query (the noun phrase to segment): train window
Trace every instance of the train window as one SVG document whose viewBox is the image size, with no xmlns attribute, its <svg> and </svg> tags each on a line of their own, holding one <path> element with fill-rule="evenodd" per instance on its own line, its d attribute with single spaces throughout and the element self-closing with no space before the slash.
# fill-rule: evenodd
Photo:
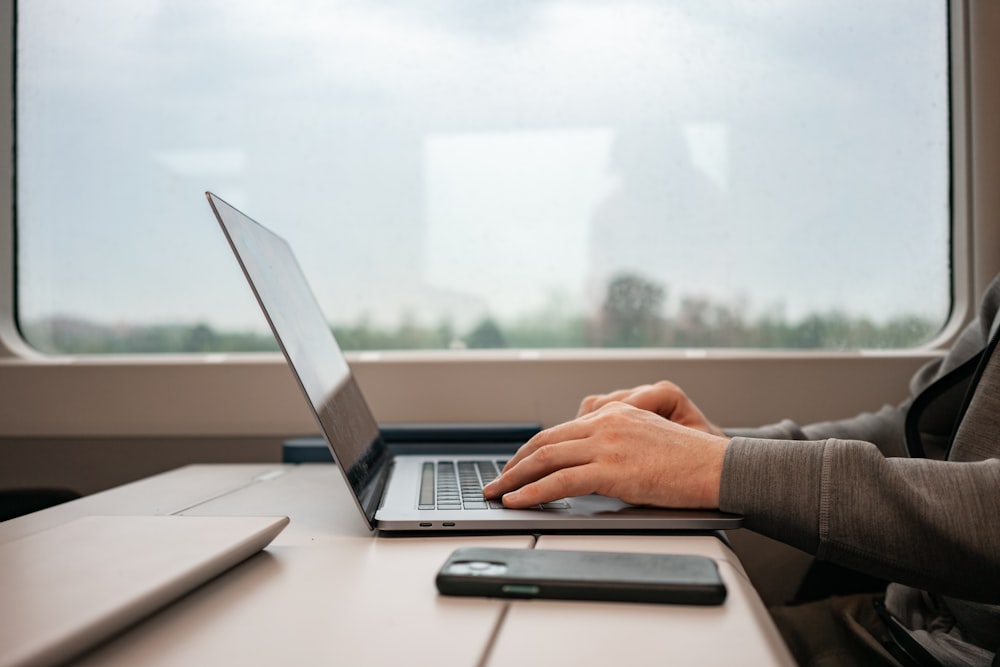
<svg viewBox="0 0 1000 667">
<path fill-rule="evenodd" d="M 33 346 L 52 353 L 187 352 L 274 349 L 270 336 L 201 194 L 210 189 L 285 236 L 296 250 L 331 324 L 346 349 L 665 347 L 834 348 L 905 347 L 923 343 L 942 327 L 951 311 L 948 8 L 944 0 L 841 0 L 837 2 L 602 0 L 512 0 L 496 3 L 212 0 L 33 0 L 19 3 L 17 18 L 17 313 L 20 330 Z"/>
</svg>

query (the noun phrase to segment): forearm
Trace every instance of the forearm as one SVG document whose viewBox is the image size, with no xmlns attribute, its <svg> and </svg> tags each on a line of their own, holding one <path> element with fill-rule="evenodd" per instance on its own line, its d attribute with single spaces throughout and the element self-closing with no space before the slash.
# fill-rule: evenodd
<svg viewBox="0 0 1000 667">
<path fill-rule="evenodd" d="M 727 452 L 722 475 L 720 508 L 745 515 L 746 527 L 838 563 L 894 581 L 953 596 L 995 602 L 1000 600 L 1000 580 L 994 575 L 1000 568 L 1000 461 L 994 459 L 975 463 L 955 463 L 903 458 L 885 458 L 873 445 L 864 442 L 837 440 L 797 442 L 785 440 L 759 440 L 736 437 Z"/>
</svg>

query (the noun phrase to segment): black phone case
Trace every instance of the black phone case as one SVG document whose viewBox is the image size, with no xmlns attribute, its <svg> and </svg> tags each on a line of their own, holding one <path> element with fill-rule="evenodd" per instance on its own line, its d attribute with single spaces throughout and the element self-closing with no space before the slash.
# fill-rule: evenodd
<svg viewBox="0 0 1000 667">
<path fill-rule="evenodd" d="M 691 555 L 600 552 L 469 547 L 458 549 L 452 553 L 437 575 L 436 582 L 439 592 L 446 595 L 660 603 L 699 605 L 720 605 L 726 598 L 726 589 L 714 561 L 708 557 Z"/>
</svg>

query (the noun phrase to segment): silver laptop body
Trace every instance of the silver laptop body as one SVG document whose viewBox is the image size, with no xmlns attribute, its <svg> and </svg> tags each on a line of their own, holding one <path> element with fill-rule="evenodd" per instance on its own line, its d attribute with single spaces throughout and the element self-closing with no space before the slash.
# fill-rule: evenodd
<svg viewBox="0 0 1000 667">
<path fill-rule="evenodd" d="M 742 517 L 714 511 L 653 509 L 630 506 L 618 500 L 596 495 L 571 498 L 544 508 L 511 511 L 496 503 L 451 495 L 430 502 L 428 483 L 437 491 L 447 481 L 449 469 L 471 470 L 481 480 L 503 464 L 503 457 L 484 453 L 483 446 L 470 444 L 467 455 L 392 455 L 381 437 L 378 426 L 287 241 L 211 193 L 205 194 L 228 240 L 319 425 L 321 431 L 369 527 L 385 532 L 438 532 L 684 530 L 714 530 L 739 528 Z"/>
</svg>

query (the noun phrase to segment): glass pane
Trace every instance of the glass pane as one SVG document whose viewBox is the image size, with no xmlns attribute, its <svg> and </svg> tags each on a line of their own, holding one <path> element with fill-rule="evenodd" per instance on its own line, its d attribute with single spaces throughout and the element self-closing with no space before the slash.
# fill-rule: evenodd
<svg viewBox="0 0 1000 667">
<path fill-rule="evenodd" d="M 836 2 L 636 1 L 372 2 L 209 0 L 33 0 L 19 3 L 17 73 L 19 319 L 26 337 L 41 349 L 62 352 L 177 351 L 273 349 L 271 338 L 201 193 L 210 189 L 289 239 L 345 349 L 604 346 L 889 347 L 922 343 L 942 326 L 950 310 L 949 110 L 946 3 L 942 0 L 840 0 Z"/>
</svg>

